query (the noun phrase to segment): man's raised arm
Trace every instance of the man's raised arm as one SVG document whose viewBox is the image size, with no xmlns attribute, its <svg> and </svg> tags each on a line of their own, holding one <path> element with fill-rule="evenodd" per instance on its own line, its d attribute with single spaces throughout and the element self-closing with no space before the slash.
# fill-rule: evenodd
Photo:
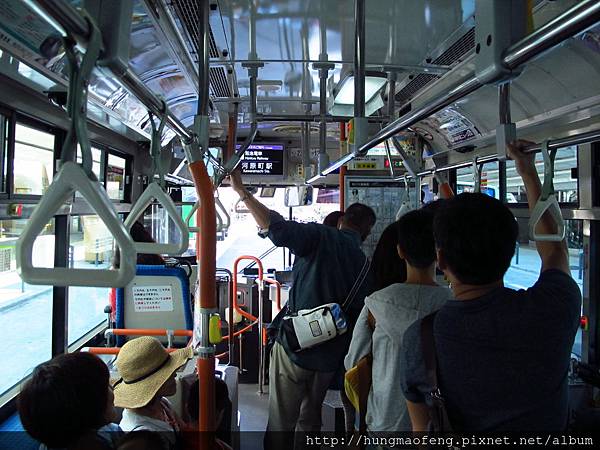
<svg viewBox="0 0 600 450">
<path fill-rule="evenodd" d="M 533 143 L 523 140 L 518 140 L 508 146 L 508 156 L 515 161 L 517 171 L 524 181 L 528 202 L 530 212 L 532 212 L 541 194 L 541 185 L 535 165 L 535 154 L 531 153 L 524 153 L 523 150 L 526 146 Z M 571 276 L 569 266 L 568 255 L 568 251 L 565 240 L 560 242 L 536 241 L 536 247 L 542 261 L 542 265 L 541 272 L 551 269 L 558 269 Z M 537 225 L 537 231 L 542 234 L 549 234 L 556 233 L 558 226 L 552 218 L 547 210 L 542 216 Z"/>
<path fill-rule="evenodd" d="M 231 186 L 236 193 L 240 196 L 240 200 L 243 201 L 258 225 L 262 229 L 268 229 L 270 225 L 270 210 L 248 192 L 243 184 L 240 173 L 237 169 L 230 176 L 230 180 Z"/>
</svg>

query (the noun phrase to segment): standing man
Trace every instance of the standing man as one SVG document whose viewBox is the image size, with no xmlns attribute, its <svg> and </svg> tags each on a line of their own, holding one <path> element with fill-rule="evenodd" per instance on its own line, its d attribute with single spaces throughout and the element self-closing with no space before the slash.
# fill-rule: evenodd
<svg viewBox="0 0 600 450">
<path fill-rule="evenodd" d="M 259 226 L 261 237 L 269 237 L 276 246 L 287 247 L 296 256 L 293 267 L 293 285 L 291 289 L 287 308 L 289 312 L 315 308 L 321 305 L 334 302 L 341 304 L 345 301 L 366 263 L 366 258 L 361 249 L 361 244 L 369 234 L 377 218 L 371 207 L 356 203 L 347 208 L 338 228 L 315 223 L 301 223 L 286 220 L 277 212 L 270 210 L 253 197 L 244 187 L 239 172 L 231 174 L 231 186 L 244 202 Z M 272 350 L 269 372 L 269 414 L 265 444 L 266 449 L 293 449 L 294 431 L 319 433 L 321 426 L 321 408 L 326 392 L 348 349 L 352 333 L 351 326 L 349 332 L 315 347 L 297 352 L 291 350 L 281 330 L 277 333 L 277 340 Z M 351 325 L 355 323 L 364 304 L 364 297 L 370 293 L 372 283 L 368 275 L 360 286 L 354 299 L 345 311 Z"/>
<path fill-rule="evenodd" d="M 571 275 L 566 242 L 537 241 L 536 246 L 542 265 L 538 281 L 527 290 L 514 290 L 504 287 L 503 278 L 511 263 L 518 234 L 518 226 L 511 211 L 498 200 L 483 194 L 462 194 L 445 202 L 435 215 L 434 226 L 438 265 L 450 281 L 454 297 L 441 308 L 435 317 L 433 329 L 439 385 L 453 430 L 460 432 L 562 432 L 566 429 L 568 414 L 568 373 L 571 351 L 581 312 L 581 293 Z M 406 331 L 400 357 L 402 370 L 401 381 L 414 431 L 428 431 L 429 417 L 426 401 L 433 388 L 421 349 L 421 324 L 419 320 Z M 524 154 L 525 141 L 518 141 L 508 147 L 508 153 L 525 185 L 530 211 L 534 209 L 541 192 L 541 186 L 534 162 L 534 154 Z M 544 214 L 536 226 L 539 233 L 554 234 L 558 226 L 549 214 Z"/>
</svg>

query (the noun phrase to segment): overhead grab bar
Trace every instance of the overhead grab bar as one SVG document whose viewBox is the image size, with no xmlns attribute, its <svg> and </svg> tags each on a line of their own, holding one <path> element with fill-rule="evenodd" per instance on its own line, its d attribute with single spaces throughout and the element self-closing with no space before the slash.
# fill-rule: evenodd
<svg viewBox="0 0 600 450">
<path fill-rule="evenodd" d="M 23 281 L 32 284 L 66 286 L 124 287 L 135 277 L 136 252 L 133 242 L 119 218 L 106 191 L 100 184 L 92 171 L 92 154 L 86 125 L 87 87 L 90 75 L 100 52 L 102 41 L 101 33 L 90 18 L 85 16 L 90 28 L 89 45 L 79 64 L 75 51 L 75 42 L 71 36 L 64 39 L 64 45 L 69 65 L 69 84 L 67 112 L 71 120 L 71 125 L 61 151 L 61 165 L 51 184 L 33 212 L 16 244 L 16 260 L 17 270 Z M 32 261 L 34 241 L 63 204 L 72 197 L 74 192 L 80 193 L 109 230 L 121 252 L 120 264 L 118 270 L 77 269 L 61 267 L 47 268 L 34 267 Z M 82 152 L 82 166 L 74 162 L 78 141 Z"/>
<path fill-rule="evenodd" d="M 600 19 L 600 3 L 595 0 L 582 0 L 571 8 L 562 13 L 507 49 L 502 59 L 504 65 L 509 69 L 515 69 L 576 34 L 595 24 Z M 357 147 L 354 151 L 344 155 L 324 169 L 320 175 L 325 176 L 358 156 L 363 156 L 373 147 L 378 144 L 437 112 L 460 99 L 484 86 L 473 72 L 463 78 L 456 84 L 445 90 L 443 94 L 434 98 L 422 106 L 414 109 L 403 115 Z"/>
<path fill-rule="evenodd" d="M 565 239 L 565 224 L 555 192 L 553 183 L 554 173 L 554 162 L 558 149 L 556 148 L 549 150 L 548 145 L 550 141 L 547 140 L 542 143 L 541 150 L 544 162 L 544 180 L 541 195 L 531 213 L 529 224 L 529 233 L 530 237 L 533 241 L 548 242 L 559 242 Z M 540 234 L 536 233 L 536 228 L 538 224 L 545 212 L 549 213 L 556 223 L 558 228 L 556 234 Z"/>
<path fill-rule="evenodd" d="M 180 243 L 135 242 L 135 248 L 138 253 L 168 254 L 173 255 L 181 254 L 188 250 L 189 238 L 189 231 L 170 196 L 166 193 L 163 186 L 164 182 L 164 171 L 160 159 L 161 134 L 165 123 L 165 115 L 162 116 L 158 129 L 154 122 L 153 114 L 150 111 L 149 116 L 152 129 L 151 142 L 151 153 L 153 161 L 153 171 L 152 178 L 158 174 L 159 181 L 152 181 L 135 203 L 125 222 L 126 229 L 130 230 L 139 217 L 141 217 L 146 209 L 156 200 L 165 210 L 168 216 L 173 222 L 180 235 Z"/>
</svg>

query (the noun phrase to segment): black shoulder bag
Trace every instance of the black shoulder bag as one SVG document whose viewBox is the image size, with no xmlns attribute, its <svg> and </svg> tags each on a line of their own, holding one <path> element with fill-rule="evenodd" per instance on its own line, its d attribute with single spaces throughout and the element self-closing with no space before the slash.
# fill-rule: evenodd
<svg viewBox="0 0 600 450">
<path fill-rule="evenodd" d="M 421 320 L 421 344 L 431 391 L 427 393 L 427 397 L 426 402 L 428 406 L 430 419 L 429 427 L 429 431 L 438 432 L 449 432 L 453 431 L 447 412 L 445 401 L 439 387 L 437 372 L 437 360 L 433 327 L 435 317 L 436 313 L 432 313 Z"/>
</svg>

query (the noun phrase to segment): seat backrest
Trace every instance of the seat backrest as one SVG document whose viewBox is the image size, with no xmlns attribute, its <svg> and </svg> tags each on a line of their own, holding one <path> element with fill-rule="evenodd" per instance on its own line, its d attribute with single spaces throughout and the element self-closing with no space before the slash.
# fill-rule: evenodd
<svg viewBox="0 0 600 450">
<path fill-rule="evenodd" d="M 116 296 L 116 328 L 173 329 L 186 329 L 191 330 L 193 326 L 193 318 L 190 297 L 190 290 L 189 281 L 185 270 L 180 267 L 169 267 L 154 265 L 137 265 L 136 276 L 126 287 L 117 289 Z M 187 337 L 173 339 L 175 343 L 187 343 Z M 118 336 L 117 345 L 122 346 L 125 341 L 122 336 Z M 163 343 L 167 343 L 167 338 L 158 337 Z"/>
</svg>

